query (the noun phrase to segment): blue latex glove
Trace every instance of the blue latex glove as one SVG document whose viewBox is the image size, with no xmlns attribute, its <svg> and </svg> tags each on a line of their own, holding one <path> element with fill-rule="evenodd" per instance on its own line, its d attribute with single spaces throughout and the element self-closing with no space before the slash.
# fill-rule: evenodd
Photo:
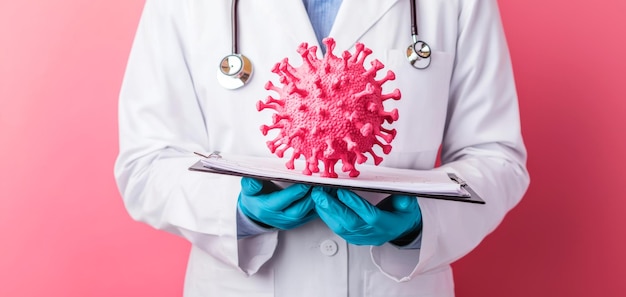
<svg viewBox="0 0 626 297">
<path fill-rule="evenodd" d="M 416 197 L 401 195 L 392 195 L 374 206 L 350 190 L 344 189 L 331 189 L 319 187 L 314 187 L 311 194 L 312 199 L 315 203 L 317 213 L 329 228 L 348 242 L 357 245 L 373 245 L 378 246 L 390 241 L 395 244 L 406 245 L 418 236 L 421 231 L 421 213 Z"/>
<path fill-rule="evenodd" d="M 241 191 L 238 200 L 238 206 L 245 215 L 260 225 L 267 228 L 275 228 L 286 230 L 297 227 L 317 217 L 314 204 L 310 197 L 310 191 L 311 187 L 303 184 L 295 184 L 283 189 L 280 188 L 270 181 L 264 181 L 244 176 L 241 180 Z"/>
</svg>

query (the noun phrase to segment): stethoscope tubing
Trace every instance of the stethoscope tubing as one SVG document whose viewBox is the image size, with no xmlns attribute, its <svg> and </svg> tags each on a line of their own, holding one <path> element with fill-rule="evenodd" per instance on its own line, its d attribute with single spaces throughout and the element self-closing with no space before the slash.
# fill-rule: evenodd
<svg viewBox="0 0 626 297">
<path fill-rule="evenodd" d="M 238 0 L 232 0 L 231 15 L 231 44 L 232 42 L 231 52 L 232 54 L 236 54 L 239 52 L 238 49 Z"/>
<path fill-rule="evenodd" d="M 418 30 L 417 18 L 416 11 L 416 0 L 411 0 L 410 3 L 411 26 L 411 35 L 413 39 L 414 42 L 417 42 Z"/>
<path fill-rule="evenodd" d="M 231 0 L 231 54 L 223 58 L 220 64 L 217 76 L 218 82 L 224 87 L 228 89 L 236 89 L 241 87 L 248 83 L 252 74 L 252 65 L 249 59 L 243 55 L 239 53 L 238 35 L 239 31 L 238 24 L 238 0 Z M 418 39 L 418 28 L 416 8 L 416 0 L 410 0 L 411 28 L 411 35 L 413 43 L 407 49 L 407 59 L 412 66 L 417 69 L 425 69 L 429 67 L 431 59 L 430 45 Z M 234 60 L 237 63 L 229 63 Z M 233 70 L 234 67 L 238 67 L 238 69 Z"/>
</svg>

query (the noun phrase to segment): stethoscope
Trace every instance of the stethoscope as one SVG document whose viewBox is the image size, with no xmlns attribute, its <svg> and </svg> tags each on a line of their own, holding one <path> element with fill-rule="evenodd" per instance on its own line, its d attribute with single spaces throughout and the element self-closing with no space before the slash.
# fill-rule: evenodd
<svg viewBox="0 0 626 297">
<path fill-rule="evenodd" d="M 221 60 L 217 74 L 217 80 L 225 89 L 237 89 L 245 85 L 250 81 L 253 71 L 252 62 L 245 56 L 238 53 L 238 13 L 237 8 L 238 4 L 238 0 L 232 0 L 231 19 L 232 49 L 232 53 L 226 56 Z M 413 43 L 408 46 L 406 53 L 407 59 L 412 66 L 417 69 L 424 69 L 428 68 L 431 62 L 431 48 L 427 43 L 418 39 L 418 30 L 416 8 L 416 0 L 410 0 L 411 16 L 411 34 Z"/>
</svg>

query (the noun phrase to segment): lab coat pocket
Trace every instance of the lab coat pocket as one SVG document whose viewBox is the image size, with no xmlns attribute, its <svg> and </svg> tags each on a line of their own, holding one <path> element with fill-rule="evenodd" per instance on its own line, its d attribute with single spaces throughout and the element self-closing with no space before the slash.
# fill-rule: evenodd
<svg viewBox="0 0 626 297">
<path fill-rule="evenodd" d="M 195 290 L 191 289 L 198 295 L 189 295 L 192 296 L 236 296 L 259 297 L 274 297 L 274 281 L 273 270 L 260 271 L 252 276 L 247 276 L 240 271 L 229 269 L 220 269 L 218 268 L 211 271 L 207 276 L 212 276 L 196 284 Z"/>
<path fill-rule="evenodd" d="M 453 55 L 445 52 L 432 52 L 431 63 L 427 69 L 417 69 L 412 67 L 406 58 L 406 49 L 390 49 L 385 52 L 384 68 L 394 71 L 396 79 L 385 83 L 385 91 L 389 92 L 397 88 L 401 91 L 401 99 L 397 101 L 389 100 L 385 102 L 385 110 L 397 108 L 399 112 L 399 120 L 390 125 L 397 130 L 397 135 L 392 144 L 394 151 L 405 153 L 437 150 L 441 142 L 445 125 L 450 83 L 453 65 Z"/>
<path fill-rule="evenodd" d="M 426 297 L 454 297 L 454 287 L 451 269 L 448 267 L 438 271 L 416 276 L 410 280 L 405 282 L 397 282 L 384 275 L 379 271 L 364 271 L 364 278 L 365 282 L 364 289 L 364 297 L 411 297 L 415 296 Z"/>
<path fill-rule="evenodd" d="M 271 268 L 263 267 L 256 273 L 249 276 L 236 268 L 226 265 L 222 262 L 194 247 L 192 250 L 187 268 L 184 297 L 219 296 L 274 297 L 274 272 Z"/>
</svg>

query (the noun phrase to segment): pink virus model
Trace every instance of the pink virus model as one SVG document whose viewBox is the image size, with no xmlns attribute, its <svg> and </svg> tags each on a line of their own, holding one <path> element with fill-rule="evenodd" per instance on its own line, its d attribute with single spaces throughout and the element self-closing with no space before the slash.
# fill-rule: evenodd
<svg viewBox="0 0 626 297">
<path fill-rule="evenodd" d="M 303 64 L 296 68 L 290 65 L 287 58 L 276 64 L 272 71 L 280 76 L 281 88 L 276 86 L 270 81 L 265 85 L 266 89 L 278 93 L 279 99 L 268 96 L 265 102 L 261 101 L 257 102 L 257 110 L 272 109 L 277 112 L 273 115 L 273 125 L 261 125 L 261 130 L 264 136 L 272 129 L 280 129 L 278 137 L 266 143 L 271 152 L 282 158 L 286 150 L 293 148 L 293 154 L 285 166 L 289 169 L 294 169 L 294 160 L 303 155 L 306 161 L 306 165 L 302 173 L 306 175 L 320 172 L 318 165 L 319 161 L 323 162 L 324 170 L 319 176 L 335 178 L 339 177 L 334 168 L 336 163 L 341 159 L 343 172 L 349 172 L 349 177 L 357 177 L 360 173 L 355 167 L 356 163 L 361 164 L 367 160 L 366 152 L 372 155 L 375 164 L 379 165 L 384 160 L 373 151 L 374 144 L 380 146 L 384 154 L 388 154 L 392 148 L 390 144 L 396 134 L 396 129 L 385 129 L 382 125 L 385 121 L 390 124 L 398 119 L 398 110 L 384 111 L 383 102 L 389 99 L 399 100 L 401 95 L 398 89 L 389 94 L 382 94 L 382 86 L 385 82 L 395 79 L 395 75 L 391 70 L 380 80 L 375 79 L 376 73 L 385 66 L 375 58 L 371 63 L 371 68 L 367 69 L 363 66 L 364 60 L 373 52 L 360 43 L 356 43 L 354 56 L 346 50 L 341 57 L 333 55 L 335 40 L 327 37 L 323 41 L 328 51 L 321 60 L 316 57 L 317 47 L 308 47 L 307 43 L 302 43 L 296 51 L 302 56 Z"/>
</svg>

